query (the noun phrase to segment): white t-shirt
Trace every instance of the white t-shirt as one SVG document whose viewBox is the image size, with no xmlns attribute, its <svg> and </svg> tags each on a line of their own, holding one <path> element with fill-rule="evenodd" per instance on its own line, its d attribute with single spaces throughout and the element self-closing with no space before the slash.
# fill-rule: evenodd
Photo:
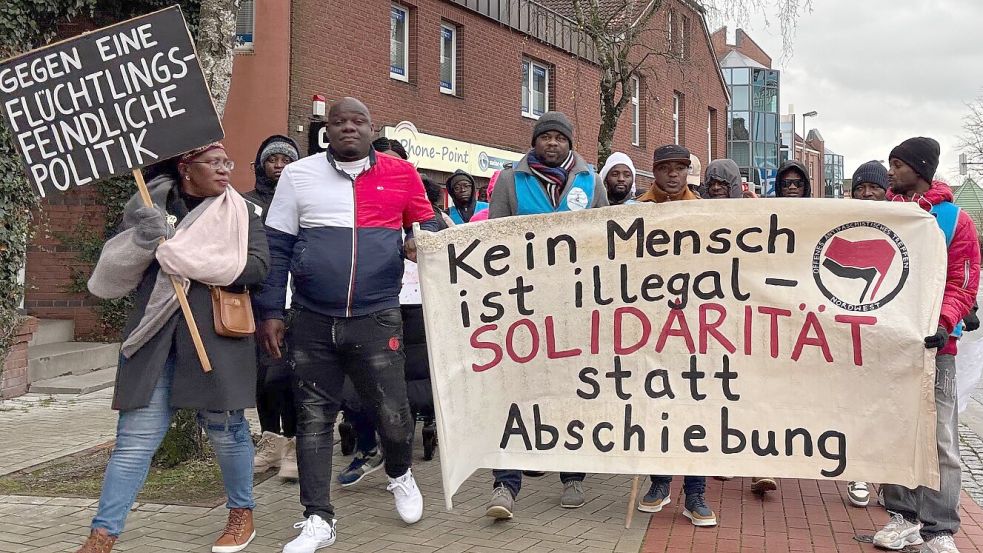
<svg viewBox="0 0 983 553">
<path fill-rule="evenodd" d="M 359 176 L 363 172 L 369 168 L 370 164 L 370 157 L 366 157 L 359 160 L 350 162 L 346 162 L 335 160 L 335 163 L 338 168 L 346 172 L 353 180 Z"/>
</svg>

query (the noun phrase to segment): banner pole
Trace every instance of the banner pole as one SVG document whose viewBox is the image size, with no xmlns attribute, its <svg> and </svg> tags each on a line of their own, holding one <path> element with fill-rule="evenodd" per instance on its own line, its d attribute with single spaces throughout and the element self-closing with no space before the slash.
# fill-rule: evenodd
<svg viewBox="0 0 983 553">
<path fill-rule="evenodd" d="M 207 373 L 212 371 L 211 365 L 192 312 L 186 296 L 183 284 L 182 279 L 174 275 L 170 275 L 171 281 L 189 330 L 200 362 L 202 366 L 203 371 Z M 153 207 L 153 202 L 140 169 L 133 169 L 133 175 L 136 181 L 140 196 L 146 207 Z"/>
<path fill-rule="evenodd" d="M 626 511 L 625 528 L 630 529 L 633 518 L 640 485 L 640 477 L 636 475 L 632 478 L 631 490 L 629 496 L 628 506 Z"/>
</svg>

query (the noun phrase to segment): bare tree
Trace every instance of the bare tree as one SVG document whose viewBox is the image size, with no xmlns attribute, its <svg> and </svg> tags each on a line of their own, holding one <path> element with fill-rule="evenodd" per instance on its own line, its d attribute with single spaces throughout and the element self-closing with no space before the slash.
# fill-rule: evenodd
<svg viewBox="0 0 983 553">
<path fill-rule="evenodd" d="M 620 117 L 631 101 L 633 90 L 632 81 L 641 74 L 646 63 L 652 56 L 663 56 L 681 59 L 685 57 L 681 43 L 665 42 L 650 23 L 665 4 L 664 0 L 571 0 L 573 16 L 579 29 L 587 38 L 596 53 L 596 60 L 601 70 L 600 89 L 600 125 L 598 135 L 598 163 L 603 164 L 611 153 L 613 140 Z M 777 12 L 785 46 L 783 50 L 786 55 L 790 52 L 798 15 L 803 11 L 811 8 L 811 0 L 697 0 L 703 9 L 718 18 L 731 21 L 745 21 L 754 13 L 773 7 Z"/>
<path fill-rule="evenodd" d="M 234 55 L 236 21 L 241 0 L 201 0 L 197 45 L 198 56 L 217 111 L 220 116 L 223 114 L 230 90 Z"/>
<path fill-rule="evenodd" d="M 963 119 L 963 133 L 960 139 L 960 147 L 966 155 L 968 164 L 967 169 L 969 174 L 979 177 L 983 174 L 983 93 L 974 100 L 966 104 L 968 111 Z"/>
</svg>

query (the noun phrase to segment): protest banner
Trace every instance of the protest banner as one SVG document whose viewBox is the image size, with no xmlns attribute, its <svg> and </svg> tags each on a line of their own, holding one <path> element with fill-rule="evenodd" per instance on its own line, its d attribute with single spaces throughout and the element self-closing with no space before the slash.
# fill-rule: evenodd
<svg viewBox="0 0 983 553">
<path fill-rule="evenodd" d="M 0 63 L 0 99 L 7 124 L 22 159 L 27 177 L 40 197 L 132 172 L 145 205 L 153 204 L 139 168 L 158 162 L 222 138 L 224 133 L 202 72 L 194 46 L 179 6 L 175 6 L 22 54 Z M 212 370 L 180 281 L 171 279 L 205 372 Z"/>
<path fill-rule="evenodd" d="M 922 339 L 936 330 L 945 278 L 946 249 L 934 217 L 912 205 L 813 199 L 776 201 L 725 200 L 633 205 L 560 214 L 501 219 L 416 235 L 435 396 L 444 491 L 450 509 L 452 495 L 477 468 L 601 473 L 760 476 L 871 481 L 938 488 L 939 478 L 935 437 L 934 350 L 926 350 Z"/>
</svg>

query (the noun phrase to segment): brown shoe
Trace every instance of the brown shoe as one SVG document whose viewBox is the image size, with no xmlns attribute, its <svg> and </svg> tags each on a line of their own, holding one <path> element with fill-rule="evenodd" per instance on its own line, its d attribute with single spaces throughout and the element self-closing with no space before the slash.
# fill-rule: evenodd
<svg viewBox="0 0 983 553">
<path fill-rule="evenodd" d="M 753 477 L 751 484 L 751 491 L 758 494 L 763 494 L 767 492 L 777 490 L 777 484 L 775 478 L 765 477 Z"/>
<path fill-rule="evenodd" d="M 113 547 L 118 537 L 110 536 L 106 530 L 102 529 L 92 529 L 88 538 L 80 549 L 75 553 L 111 553 Z"/>
<path fill-rule="evenodd" d="M 230 510 L 228 521 L 226 526 L 222 534 L 212 547 L 212 553 L 235 553 L 244 550 L 254 538 L 256 534 L 253 522 L 253 513 L 251 509 L 236 508 Z"/>
</svg>

